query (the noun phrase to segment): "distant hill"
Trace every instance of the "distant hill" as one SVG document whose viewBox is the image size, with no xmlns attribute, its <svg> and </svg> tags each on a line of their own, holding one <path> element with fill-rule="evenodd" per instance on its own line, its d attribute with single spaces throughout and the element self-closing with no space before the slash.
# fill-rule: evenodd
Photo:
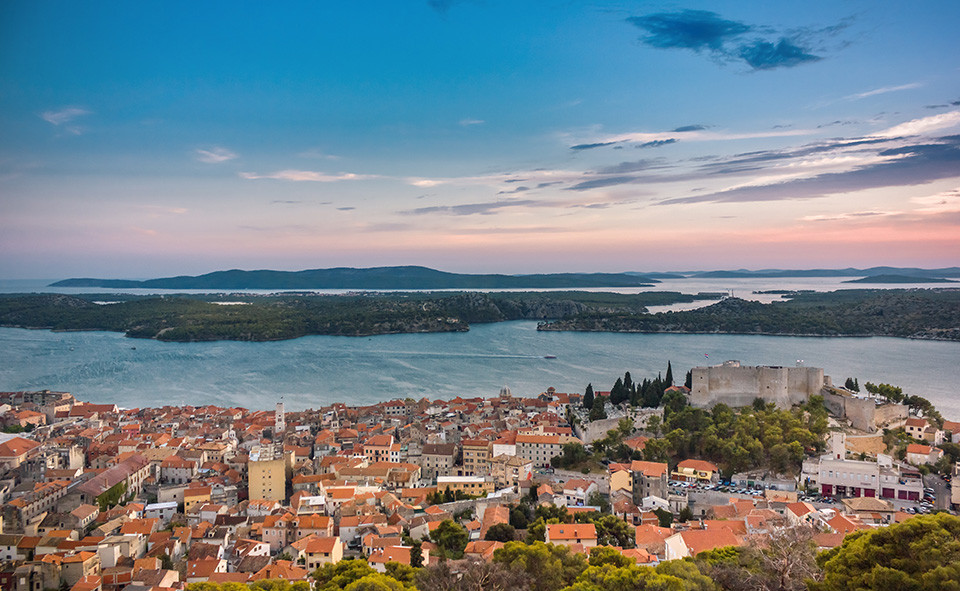
<svg viewBox="0 0 960 591">
<path fill-rule="evenodd" d="M 292 272 L 269 270 L 246 271 L 242 270 L 219 271 L 197 276 L 179 276 L 140 281 L 86 278 L 73 278 L 53 283 L 50 287 L 84 287 L 126 289 L 206 289 L 229 290 L 258 289 L 276 290 L 347 289 L 533 289 L 556 288 L 642 287 L 658 283 L 656 279 L 624 273 L 576 273 L 513 275 L 492 274 L 478 275 L 450 273 L 419 266 L 400 266 L 396 267 L 315 269 Z"/>
<path fill-rule="evenodd" d="M 920 277 L 929 278 L 960 277 L 960 267 L 953 267 L 936 269 L 902 268 L 882 266 L 863 269 L 850 268 L 840 269 L 823 269 L 789 270 L 776 269 L 752 270 L 741 269 L 735 270 L 725 270 L 694 273 L 690 277 L 701 278 L 777 278 L 800 277 L 858 277 L 862 276 L 871 277 L 885 275 L 896 275 L 914 278 Z"/>
<path fill-rule="evenodd" d="M 921 277 L 905 275 L 891 274 L 885 274 L 871 276 L 853 280 L 844 281 L 843 283 L 858 283 L 881 284 L 921 283 L 957 283 L 957 281 L 943 278 L 931 277 Z"/>
</svg>

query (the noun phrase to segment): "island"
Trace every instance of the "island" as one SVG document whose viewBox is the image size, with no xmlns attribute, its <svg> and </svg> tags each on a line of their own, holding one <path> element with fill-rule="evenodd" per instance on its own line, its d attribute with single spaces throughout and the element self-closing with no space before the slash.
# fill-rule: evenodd
<svg viewBox="0 0 960 591">
<path fill-rule="evenodd" d="M 245 294 L 226 294 L 139 296 L 124 294 L 98 294 L 77 296 L 57 294 L 18 294 L 0 295 L 0 326 L 60 330 L 101 330 L 122 332 L 131 337 L 185 342 L 227 340 L 254 341 L 284 340 L 310 335 L 364 336 L 383 334 L 467 331 L 471 323 L 496 322 L 510 320 L 533 320 L 646 313 L 646 306 L 710 300 L 717 297 L 667 292 L 624 294 L 565 291 L 561 292 L 468 293 L 428 292 L 396 293 L 366 292 L 332 295 L 305 293 L 263 295 Z"/>
<path fill-rule="evenodd" d="M 653 333 L 708 333 L 801 336 L 883 336 L 939 340 L 960 340 L 960 290 L 942 288 L 900 290 L 842 290 L 833 292 L 795 293 L 791 299 L 767 304 L 735 298 L 727 298 L 715 304 L 694 310 L 653 314 L 643 313 L 618 313 L 602 315 L 580 314 L 576 316 L 541 323 L 537 330 L 554 330 Z"/>
<path fill-rule="evenodd" d="M 494 274 L 462 274 L 445 272 L 420 266 L 392 266 L 394 267 L 352 268 L 345 267 L 296 271 L 257 270 L 253 271 L 238 270 L 218 271 L 197 276 L 182 276 L 152 279 L 142 281 L 117 279 L 73 278 L 52 283 L 50 287 L 86 287 L 120 289 L 134 289 L 287 290 L 345 289 L 376 290 L 491 289 L 548 289 L 650 287 L 659 281 L 653 278 L 634 273 L 565 273 L 514 275 Z"/>
</svg>

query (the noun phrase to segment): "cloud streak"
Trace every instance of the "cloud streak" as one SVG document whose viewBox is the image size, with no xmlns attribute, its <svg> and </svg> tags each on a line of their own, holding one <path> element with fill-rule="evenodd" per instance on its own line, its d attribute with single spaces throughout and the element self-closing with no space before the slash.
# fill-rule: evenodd
<svg viewBox="0 0 960 591">
<path fill-rule="evenodd" d="M 960 177 L 960 136 L 946 136 L 927 143 L 915 144 L 880 150 L 875 160 L 845 171 L 802 176 L 778 182 L 747 185 L 701 195 L 667 199 L 659 202 L 660 205 L 704 203 L 735 203 L 811 199 L 875 188 L 920 185 L 940 179 Z"/>
<path fill-rule="evenodd" d="M 846 100 L 853 101 L 884 94 L 906 90 L 914 89 L 924 86 L 920 83 L 910 83 L 902 85 L 883 87 L 859 93 L 851 94 L 843 98 Z"/>
<path fill-rule="evenodd" d="M 351 173 L 337 173 L 333 174 L 314 171 L 287 169 L 268 174 L 260 174 L 252 172 L 240 172 L 239 177 L 249 180 L 259 180 L 263 179 L 280 180 L 299 182 L 334 182 L 356 180 L 364 180 L 380 178 L 378 175 L 363 175 Z"/>
<path fill-rule="evenodd" d="M 195 159 L 201 162 L 206 163 L 214 164 L 226 162 L 238 158 L 238 154 L 228 149 L 221 147 L 215 147 L 208 149 L 195 149 Z"/>
<path fill-rule="evenodd" d="M 69 122 L 81 116 L 92 114 L 90 110 L 78 107 L 66 107 L 58 110 L 51 110 L 45 111 L 39 114 L 42 119 L 53 125 L 58 126 Z"/>
</svg>

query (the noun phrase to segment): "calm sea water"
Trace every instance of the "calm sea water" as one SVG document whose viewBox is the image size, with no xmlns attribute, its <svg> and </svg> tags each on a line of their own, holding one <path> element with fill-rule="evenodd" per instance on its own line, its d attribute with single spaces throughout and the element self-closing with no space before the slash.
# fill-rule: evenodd
<svg viewBox="0 0 960 591">
<path fill-rule="evenodd" d="M 560 391 L 581 391 L 591 381 L 596 389 L 608 390 L 618 376 L 629 370 L 635 380 L 664 371 L 669 359 L 679 380 L 690 367 L 737 359 L 746 364 L 793 365 L 800 359 L 807 365 L 821 367 L 839 383 L 849 376 L 865 381 L 892 383 L 931 399 L 948 418 L 960 419 L 960 343 L 919 341 L 889 338 L 817 338 L 722 335 L 646 335 L 636 334 L 536 332 L 536 322 L 522 321 L 471 326 L 467 333 L 388 335 L 361 338 L 317 336 L 277 342 L 170 343 L 126 338 L 120 334 L 104 332 L 57 333 L 0 327 L 0 390 L 45 389 L 69 391 L 82 400 L 112 402 L 127 407 L 173 404 L 214 404 L 268 409 L 281 397 L 290 409 L 314 408 L 336 401 L 363 404 L 399 397 L 495 396 L 504 384 L 516 395 L 535 395 L 553 385 Z"/>
</svg>

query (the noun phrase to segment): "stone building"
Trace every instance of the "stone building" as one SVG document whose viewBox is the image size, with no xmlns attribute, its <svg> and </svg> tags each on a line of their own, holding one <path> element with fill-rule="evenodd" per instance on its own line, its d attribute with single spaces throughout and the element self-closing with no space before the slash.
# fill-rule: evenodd
<svg viewBox="0 0 960 591">
<path fill-rule="evenodd" d="M 829 377 L 824 376 L 823 368 L 767 366 L 742 366 L 739 361 L 726 361 L 722 365 L 692 368 L 692 383 L 690 397 L 690 404 L 697 407 L 710 407 L 720 403 L 733 407 L 750 406 L 757 397 L 782 409 L 806 402 L 810 396 L 818 395 L 825 384 L 830 385 Z"/>
</svg>

